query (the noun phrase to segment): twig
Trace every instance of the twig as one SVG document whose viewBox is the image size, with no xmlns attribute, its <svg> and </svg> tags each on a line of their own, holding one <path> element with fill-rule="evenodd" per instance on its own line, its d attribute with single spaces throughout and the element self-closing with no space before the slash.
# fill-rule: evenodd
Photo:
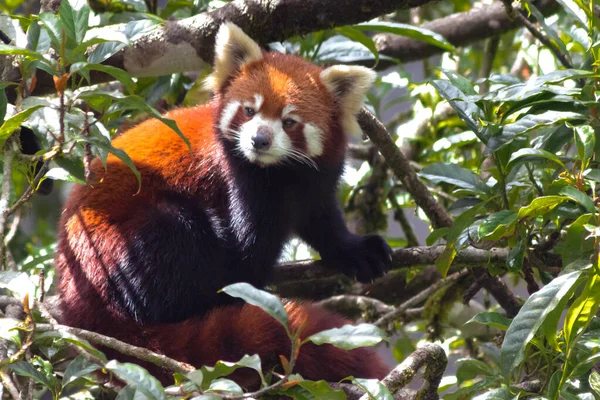
<svg viewBox="0 0 600 400">
<path fill-rule="evenodd" d="M 11 42 L 11 40 L 9 36 L 5 34 L 1 29 L 0 32 L 0 40 L 5 44 L 10 44 Z"/>
<path fill-rule="evenodd" d="M 8 216 L 7 211 L 9 206 L 11 190 L 13 161 L 15 153 L 13 142 L 14 139 L 11 137 L 6 141 L 4 151 L 4 161 L 0 199 L 0 236 L 2 239 L 0 245 L 0 269 L 5 269 L 6 265 L 6 259 L 7 249 L 5 243 L 6 239 L 5 233 Z"/>
<path fill-rule="evenodd" d="M 86 360 L 101 366 L 104 366 L 104 362 L 92 354 L 87 351 L 83 348 L 69 342 L 67 342 L 68 347 L 74 350 L 78 354 L 84 357 Z M 56 319 L 52 315 L 47 308 L 45 304 L 40 300 L 36 305 L 41 314 L 49 323 L 54 329 L 59 330 L 55 327 L 59 327 L 60 325 Z"/>
<path fill-rule="evenodd" d="M 518 19 L 520 23 L 524 25 L 528 31 L 550 50 L 565 68 L 571 69 L 573 66 L 565 54 L 562 53 L 561 49 L 539 30 L 537 28 L 529 19 L 524 16 L 520 10 L 516 10 L 513 8 L 510 0 L 501 0 L 506 8 L 508 14 L 512 17 Z"/>
<path fill-rule="evenodd" d="M 479 77 L 485 79 L 479 86 L 480 90 L 479 91 L 480 94 L 487 93 L 489 90 L 489 81 L 486 79 L 490 76 L 493 65 L 494 60 L 496 55 L 500 40 L 500 36 L 494 36 L 486 42 L 484 54 L 480 71 Z"/>
<path fill-rule="evenodd" d="M 18 229 L 21 220 L 22 210 L 23 209 L 18 209 L 14 216 L 10 226 L 9 230 L 4 239 L 4 244 L 7 246 L 14 237 Z"/>
<path fill-rule="evenodd" d="M 533 271 L 529 262 L 528 263 L 527 259 L 523 266 L 523 272 L 524 278 L 527 284 L 527 290 L 529 295 L 531 295 L 536 292 L 540 290 L 540 288 L 538 284 L 535 279 Z"/>
<path fill-rule="evenodd" d="M 23 194 L 9 209 L 5 211 L 5 215 L 9 216 L 12 214 L 31 198 L 35 191 L 34 188 L 38 186 L 40 179 L 44 176 L 48 169 L 49 160 L 43 164 L 39 170 L 30 186 L 27 188 Z"/>
<path fill-rule="evenodd" d="M 4 370 L 0 370 L 0 378 L 2 381 L 2 383 L 7 389 L 14 400 L 22 400 L 22 397 L 21 397 L 17 388 L 11 378 L 9 374 Z"/>
<path fill-rule="evenodd" d="M 482 282 L 482 286 L 490 293 L 502 308 L 506 311 L 506 315 L 508 318 L 512 318 L 516 316 L 521 308 L 522 304 L 507 286 L 503 280 L 499 277 L 495 277 L 491 276 L 486 267 L 480 267 L 476 268 L 473 268 L 473 274 Z"/>
<path fill-rule="evenodd" d="M 131 345 L 111 337 L 106 336 L 93 332 L 78 328 L 71 327 L 58 324 L 37 324 L 37 331 L 41 332 L 56 331 L 77 336 L 88 341 L 117 351 L 125 355 L 131 356 L 141 360 L 149 362 L 162 367 L 167 368 L 174 372 L 185 374 L 195 370 L 195 368 L 189 364 L 177 361 L 161 354 L 156 353 L 147 349 Z"/>
<path fill-rule="evenodd" d="M 428 343 L 416 350 L 382 380 L 382 383 L 393 393 L 407 385 L 416 375 L 421 368 L 425 366 L 424 381 L 423 386 L 417 393 L 416 398 L 423 400 L 436 400 L 440 398 L 437 392 L 443 374 L 447 365 L 447 357 L 442 347 L 436 344 Z M 369 396 L 365 394 L 359 400 L 368 400 Z"/>
<path fill-rule="evenodd" d="M 441 280 L 432 285 L 403 303 L 374 322 L 374 325 L 386 330 L 392 322 L 403 319 L 406 312 L 409 308 L 422 303 L 442 287 L 459 279 L 469 274 L 469 270 L 465 270 L 453 274 L 449 276 L 444 280 Z"/>
<path fill-rule="evenodd" d="M 413 229 L 406 216 L 403 208 L 401 208 L 396 199 L 393 192 L 389 192 L 388 199 L 394 209 L 394 218 L 400 225 L 404 233 L 407 240 L 407 247 L 414 247 L 419 245 L 419 241 L 415 234 Z"/>
<path fill-rule="evenodd" d="M 431 194 L 425 184 L 419 179 L 406 158 L 401 152 L 395 144 L 384 125 L 371 113 L 364 107 L 358 115 L 358 120 L 363 130 L 378 149 L 385 159 L 386 163 L 391 167 L 397 178 L 399 178 L 406 189 L 412 196 L 415 200 L 416 204 L 423 209 L 435 228 L 448 227 L 452 225 L 452 219 L 447 212 L 436 200 Z"/>
</svg>

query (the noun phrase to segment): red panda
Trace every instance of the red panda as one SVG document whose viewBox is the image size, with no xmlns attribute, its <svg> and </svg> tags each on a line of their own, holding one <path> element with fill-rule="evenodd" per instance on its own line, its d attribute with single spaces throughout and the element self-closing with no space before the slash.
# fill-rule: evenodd
<svg viewBox="0 0 600 400">
<path fill-rule="evenodd" d="M 348 232 L 336 199 L 336 189 L 343 167 L 348 134 L 361 132 L 355 117 L 374 78 L 374 72 L 362 67 L 334 66 L 323 69 L 292 55 L 265 52 L 239 28 L 231 23 L 222 25 L 216 39 L 215 70 L 206 83 L 215 95 L 208 105 L 176 110 L 168 113 L 191 143 L 191 149 L 170 129 L 157 120 L 147 120 L 113 140 L 113 145 L 126 151 L 141 174 L 141 190 L 131 169 L 112 155 L 108 157 L 106 170 L 98 159 L 92 163 L 92 172 L 103 181 L 95 186 L 77 186 L 68 198 L 60 222 L 57 262 L 62 318 L 64 324 L 100 332 L 197 366 L 210 365 L 219 360 L 236 361 L 246 354 L 259 354 L 264 361 L 289 352 L 290 343 L 282 327 L 262 310 L 217 292 L 228 284 L 245 281 L 259 288 L 264 287 L 287 239 L 296 234 L 317 250 L 326 264 L 366 283 L 383 274 L 391 264 L 391 251 L 385 240 L 378 235 L 358 236 Z M 387 368 L 370 348 L 344 351 L 329 345 L 309 345 L 302 346 L 295 370 L 308 379 L 338 380 L 347 376 L 382 378 Z M 302 337 L 345 324 L 346 320 L 310 304 L 288 303 L 291 329 L 302 327 Z M 151 373 L 169 383 L 168 372 L 146 364 Z"/>
</svg>

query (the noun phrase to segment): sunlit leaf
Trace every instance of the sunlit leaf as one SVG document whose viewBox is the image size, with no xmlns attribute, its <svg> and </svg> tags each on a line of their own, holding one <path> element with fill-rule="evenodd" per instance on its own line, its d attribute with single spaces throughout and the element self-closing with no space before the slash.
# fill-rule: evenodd
<svg viewBox="0 0 600 400">
<path fill-rule="evenodd" d="M 523 359 L 526 347 L 550 311 L 552 311 L 563 297 L 568 295 L 583 271 L 573 271 L 559 276 L 530 297 L 513 320 L 505 336 L 501 349 L 501 367 L 504 377 L 508 380 L 512 375 L 515 369 Z"/>
<path fill-rule="evenodd" d="M 245 302 L 259 307 L 278 321 L 287 329 L 288 321 L 288 315 L 280 300 L 275 296 L 267 292 L 258 289 L 247 283 L 241 282 L 226 286 L 222 291 L 231 296 L 243 299 Z"/>
<path fill-rule="evenodd" d="M 166 400 L 167 398 L 163 388 L 159 381 L 151 375 L 143 368 L 137 365 L 129 363 L 120 363 L 115 360 L 111 360 L 104 366 L 107 370 L 113 373 L 120 379 L 128 384 L 132 387 L 141 392 L 150 400 Z"/>
<path fill-rule="evenodd" d="M 374 325 L 368 324 L 360 324 L 358 325 L 345 325 L 340 328 L 334 328 L 314 334 L 307 338 L 306 341 L 310 341 L 318 345 L 325 344 L 332 344 L 333 346 L 348 350 L 361 347 L 374 345 L 386 339 L 385 333 Z"/>
</svg>

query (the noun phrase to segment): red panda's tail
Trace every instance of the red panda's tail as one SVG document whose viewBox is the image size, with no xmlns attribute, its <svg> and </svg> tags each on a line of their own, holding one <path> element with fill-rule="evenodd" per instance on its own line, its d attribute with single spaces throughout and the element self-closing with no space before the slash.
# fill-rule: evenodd
<svg viewBox="0 0 600 400">
<path fill-rule="evenodd" d="M 197 367 L 204 365 L 213 365 L 218 360 L 237 361 L 245 355 L 259 354 L 264 371 L 279 365 L 278 370 L 282 372 L 278 355 L 283 355 L 289 360 L 291 348 L 290 341 L 283 327 L 273 318 L 257 307 L 245 304 L 228 306 L 214 310 L 204 317 L 187 320 L 181 323 L 144 328 L 144 336 L 149 340 L 146 347 Z M 309 343 L 301 347 L 294 370 L 307 379 L 318 380 L 337 381 L 348 376 L 382 379 L 389 370 L 374 350 L 369 348 L 361 348 L 349 351 L 336 348 L 331 345 L 316 345 Z M 289 316 L 289 324 L 292 332 L 300 328 L 302 339 L 320 331 L 342 326 L 350 322 L 315 305 L 291 302 L 286 305 Z M 258 376 L 249 370 L 236 375 L 234 379 L 243 381 L 243 385 L 250 386 L 257 382 Z M 172 374 L 152 366 L 144 365 L 164 383 L 172 383 Z"/>
</svg>

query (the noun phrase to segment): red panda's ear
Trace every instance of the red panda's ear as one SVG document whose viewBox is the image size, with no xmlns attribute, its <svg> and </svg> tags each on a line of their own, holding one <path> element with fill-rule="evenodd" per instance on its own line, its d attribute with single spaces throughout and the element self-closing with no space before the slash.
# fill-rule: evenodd
<svg viewBox="0 0 600 400">
<path fill-rule="evenodd" d="M 230 76 L 240 69 L 244 65 L 252 61 L 262 59 L 262 52 L 258 44 L 242 31 L 239 27 L 232 23 L 228 22 L 221 25 L 216 37 L 215 48 L 214 72 L 205 80 L 205 87 L 215 92 L 219 91 Z"/>
<path fill-rule="evenodd" d="M 321 80 L 334 97 L 341 109 L 341 121 L 342 128 L 347 134 L 356 135 L 360 135 L 362 132 L 356 119 L 356 115 L 359 111 L 363 103 L 365 95 L 370 89 L 376 78 L 376 73 L 368 68 L 357 66 L 352 66 L 336 65 L 325 69 L 320 73 Z"/>
</svg>

